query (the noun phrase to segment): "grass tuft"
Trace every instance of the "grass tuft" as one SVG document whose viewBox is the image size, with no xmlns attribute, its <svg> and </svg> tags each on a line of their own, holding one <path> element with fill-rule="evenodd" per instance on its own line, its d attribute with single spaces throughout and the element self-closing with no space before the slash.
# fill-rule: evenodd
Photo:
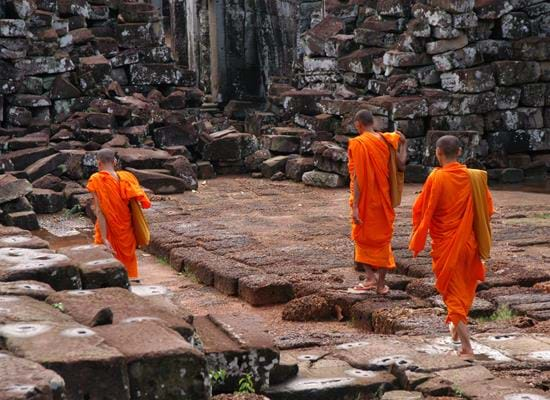
<svg viewBox="0 0 550 400">
<path fill-rule="evenodd" d="M 513 310 L 512 310 L 507 306 L 501 306 L 491 315 L 487 317 L 484 317 L 478 318 L 479 323 L 480 322 L 487 322 L 506 321 L 514 318 L 516 315 Z"/>
</svg>

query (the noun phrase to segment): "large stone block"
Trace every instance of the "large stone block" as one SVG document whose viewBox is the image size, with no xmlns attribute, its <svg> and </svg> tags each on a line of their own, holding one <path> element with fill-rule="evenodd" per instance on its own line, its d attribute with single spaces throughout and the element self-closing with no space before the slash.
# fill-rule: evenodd
<svg viewBox="0 0 550 400">
<path fill-rule="evenodd" d="M 264 178 L 270 178 L 274 175 L 279 172 L 285 172 L 286 164 L 290 158 L 290 156 L 280 155 L 281 156 L 276 156 L 268 159 L 262 162 L 260 169 L 261 173 Z"/>
<path fill-rule="evenodd" d="M 441 54 L 434 55 L 433 58 L 434 63 L 437 70 L 443 72 L 455 69 L 462 69 L 472 67 L 481 64 L 483 61 L 483 54 L 478 50 L 478 46 L 469 46 L 459 50 L 446 52 Z"/>
<path fill-rule="evenodd" d="M 482 56 L 484 61 L 488 62 L 500 60 L 506 60 L 512 58 L 512 45 L 510 41 L 502 40 L 497 40 L 490 39 L 477 42 L 477 47 Z"/>
<path fill-rule="evenodd" d="M 547 94 L 550 90 L 550 85 L 543 83 L 534 83 L 530 84 L 526 84 L 522 86 L 522 91 L 520 101 L 520 105 L 527 107 L 543 107 L 546 103 L 546 98 Z"/>
<path fill-rule="evenodd" d="M 314 169 L 314 163 L 313 158 L 309 157 L 296 157 L 288 160 L 285 167 L 285 173 L 286 177 L 297 182 L 301 182 L 303 174 Z"/>
<path fill-rule="evenodd" d="M 219 136 L 217 133 L 210 135 L 210 142 L 206 144 L 203 150 L 203 159 L 213 161 L 235 161 L 242 160 L 253 153 L 258 149 L 258 143 L 257 138 L 253 135 L 246 133 L 229 132 L 229 133 L 220 132 Z"/>
<path fill-rule="evenodd" d="M 518 107 L 521 98 L 522 90 L 521 88 L 513 87 L 504 87 L 500 86 L 495 88 L 495 92 L 497 104 L 497 109 L 501 110 L 514 109 Z"/>
<path fill-rule="evenodd" d="M 15 200 L 30 193 L 32 189 L 32 185 L 26 180 L 22 179 L 18 179 L 11 175 L 7 174 L 2 174 L 4 175 L 0 175 L 0 204 Z"/>
<path fill-rule="evenodd" d="M 173 146 L 188 146 L 198 144 L 198 132 L 191 122 L 184 123 L 186 124 L 170 125 L 158 128 L 153 131 L 153 137 L 156 147 L 163 148 Z"/>
<path fill-rule="evenodd" d="M 438 166 L 438 162 L 435 156 L 436 143 L 439 138 L 446 135 L 452 135 L 459 138 L 462 150 L 462 154 L 459 161 L 464 162 L 469 159 L 475 159 L 479 157 L 481 150 L 481 134 L 477 131 L 427 131 L 424 154 L 423 164 L 427 166 Z"/>
<path fill-rule="evenodd" d="M 134 174 L 142 186 L 151 190 L 156 194 L 168 194 L 183 193 L 187 187 L 186 183 L 183 179 L 154 170 L 150 170 L 127 168 L 128 171 Z"/>
<path fill-rule="evenodd" d="M 193 334 L 193 329 L 184 318 L 158 306 L 153 303 L 122 288 L 105 288 L 101 289 L 58 292 L 48 297 L 47 302 L 51 304 L 63 303 L 65 312 L 79 323 L 93 325 L 95 316 L 103 309 L 111 309 L 113 323 L 118 324 L 144 320 L 153 320 L 176 331 L 186 339 L 190 339 Z"/>
<path fill-rule="evenodd" d="M 514 56 L 522 60 L 528 60 L 547 61 L 550 57 L 550 37 L 541 37 L 533 36 L 527 38 L 516 41 L 513 42 L 513 50 Z"/>
<path fill-rule="evenodd" d="M 388 115 L 393 119 L 414 119 L 428 116 L 428 104 L 425 98 L 417 96 L 394 97 L 388 96 L 380 96 L 369 100 L 368 103 L 372 106 L 376 107 L 381 110 L 385 110 L 386 115 Z M 374 111 L 376 113 L 380 112 Z"/>
<path fill-rule="evenodd" d="M 128 379 L 126 366 L 124 358 L 120 352 L 104 343 L 103 339 L 90 329 L 75 323 L 23 323 L 7 324 L 0 327 L 0 337 L 6 348 L 15 355 L 38 363 L 60 375 L 65 382 L 65 393 L 68 398 L 77 400 L 94 399 L 129 400 Z"/>
<path fill-rule="evenodd" d="M 43 176 L 55 171 L 62 172 L 58 169 L 66 162 L 67 158 L 66 154 L 60 153 L 56 153 L 39 160 L 25 168 L 25 172 L 31 182 Z"/>
<path fill-rule="evenodd" d="M 496 84 L 492 68 L 491 66 L 483 66 L 481 67 L 473 68 L 444 73 L 441 76 L 441 85 L 443 89 L 453 92 L 468 93 L 478 93 L 488 91 L 494 88 Z"/>
<path fill-rule="evenodd" d="M 430 122 L 430 128 L 433 130 L 455 131 L 462 130 L 468 130 L 483 131 L 485 123 L 483 116 L 475 114 L 471 114 L 469 115 L 459 115 L 455 116 L 447 115 L 433 117 Z"/>
<path fill-rule="evenodd" d="M 300 149 L 301 138 L 299 136 L 285 135 L 266 135 L 262 137 L 263 147 L 274 153 L 279 154 L 287 154 L 298 153 Z"/>
<path fill-rule="evenodd" d="M 314 156 L 314 166 L 321 171 L 336 173 L 344 177 L 349 177 L 348 162 L 348 155 L 345 149 L 332 142 L 324 141 L 320 141 L 313 144 L 312 149 Z"/>
<path fill-rule="evenodd" d="M 385 50 L 381 48 L 367 48 L 363 49 L 357 50 L 350 54 L 345 56 L 338 59 L 338 68 L 343 71 L 349 72 L 353 72 L 361 74 L 367 74 L 372 72 L 372 65 L 375 58 L 381 57 L 385 54 Z"/>
<path fill-rule="evenodd" d="M 128 323 L 96 327 L 94 331 L 104 339 L 106 344 L 120 350 L 127 362 L 130 395 L 132 399 L 160 399 L 205 400 L 209 398 L 209 388 L 206 384 L 207 371 L 205 356 L 195 349 L 175 332 L 153 321 L 139 321 Z"/>
<path fill-rule="evenodd" d="M 106 250 L 104 246 L 100 245 L 81 245 L 79 246 L 65 247 L 58 249 L 58 252 L 67 256 L 77 265 L 81 273 L 82 287 L 85 289 L 93 289 L 109 287 L 116 287 L 129 288 L 128 276 L 125 267 Z"/>
<path fill-rule="evenodd" d="M 429 6 L 438 7 L 442 9 L 456 14 L 469 12 L 473 10 L 475 5 L 475 0 L 429 0 L 428 2 Z"/>
<path fill-rule="evenodd" d="M 44 56 L 42 57 L 34 57 L 20 60 L 15 63 L 15 67 L 27 76 L 45 74 L 57 74 L 72 71 L 75 69 L 75 65 L 71 59 L 64 57 Z"/>
<path fill-rule="evenodd" d="M 328 40 L 338 34 L 343 32 L 344 27 L 344 23 L 341 19 L 331 16 L 325 18 L 313 28 L 303 34 L 302 39 L 302 44 L 306 55 L 311 56 L 311 55 L 320 56 L 326 56 L 326 48 Z"/>
<path fill-rule="evenodd" d="M 57 309 L 41 301 L 25 296 L 0 296 L 0 303 L 2 306 L 2 314 L 0 317 L 0 325 L 13 323 L 36 322 L 44 322 L 67 323 L 73 322 L 71 318 Z"/>
<path fill-rule="evenodd" d="M 12 282 L 0 282 L 0 296 L 26 296 L 40 300 L 44 300 L 50 295 L 54 293 L 54 291 L 48 284 L 36 281 L 16 281 Z"/>
<path fill-rule="evenodd" d="M 541 75 L 541 69 L 539 63 L 527 61 L 498 61 L 494 63 L 495 69 L 495 74 L 499 85 L 509 86 L 538 81 Z"/>
<path fill-rule="evenodd" d="M 116 149 L 116 153 L 120 160 L 123 168 L 129 167 L 133 168 L 150 169 L 159 169 L 163 167 L 164 163 L 170 159 L 171 155 L 167 151 L 160 150 L 141 148 L 120 148 Z"/>
<path fill-rule="evenodd" d="M 410 15 L 411 9 L 411 2 L 407 0 L 376 0 L 376 9 L 380 15 L 384 16 L 393 17 L 406 17 Z"/>
<path fill-rule="evenodd" d="M 338 174 L 320 171 L 315 170 L 304 173 L 302 177 L 302 182 L 309 186 L 313 186 L 327 188 L 334 188 L 343 187 L 347 184 L 345 178 Z"/>
<path fill-rule="evenodd" d="M 283 107 L 287 113 L 292 114 L 298 113 L 308 115 L 316 115 L 322 113 L 320 102 L 322 100 L 329 99 L 332 97 L 330 92 L 310 89 L 304 89 L 299 91 L 290 91 L 282 93 L 283 101 Z"/>
<path fill-rule="evenodd" d="M 468 43 L 468 39 L 466 35 L 462 34 L 456 38 L 448 39 L 444 39 L 432 42 L 426 43 L 426 52 L 431 55 L 443 53 L 447 52 L 461 49 L 465 47 Z"/>
<path fill-rule="evenodd" d="M 56 290 L 78 289 L 82 287 L 79 272 L 77 268 L 69 258 L 60 254 L 56 254 L 50 250 L 40 249 L 4 248 L 0 250 L 0 281 L 34 280 L 47 283 Z"/>
<path fill-rule="evenodd" d="M 432 64 L 432 59 L 429 55 L 425 53 L 407 52 L 403 52 L 395 50 L 391 50 L 384 53 L 383 60 L 384 64 L 389 66 L 402 68 L 403 67 L 423 66 Z"/>
<path fill-rule="evenodd" d="M 513 110 L 497 111 L 489 113 L 485 115 L 485 128 L 489 131 L 511 131 L 519 129 L 538 129 L 543 128 L 544 124 L 542 109 L 538 108 L 518 108 Z"/>
<path fill-rule="evenodd" d="M 116 27 L 116 38 L 120 46 L 127 49 L 138 49 L 144 47 L 155 47 L 161 45 L 163 41 L 163 32 L 162 23 L 158 22 L 153 22 L 151 23 L 136 23 L 118 24 Z"/>
<path fill-rule="evenodd" d="M 521 39 L 527 37 L 531 35 L 531 23 L 526 13 L 520 12 L 513 12 L 503 16 L 500 21 L 500 36 L 505 39 L 512 40 L 516 40 Z"/>
<path fill-rule="evenodd" d="M 454 115 L 481 114 L 487 113 L 496 109 L 497 103 L 495 92 L 483 92 L 485 93 L 467 95 L 457 94 L 452 96 L 452 100 L 448 110 L 449 113 Z"/>
<path fill-rule="evenodd" d="M 55 213 L 60 211 L 65 208 L 65 198 L 63 194 L 59 192 L 55 192 L 51 190 L 47 189 L 41 189 L 35 188 L 28 196 L 29 200 L 31 203 L 35 212 L 39 214 L 44 214 Z"/>
<path fill-rule="evenodd" d="M 47 369 L 35 362 L 21 358 L 13 356 L 7 353 L 0 353 L 0 370 L 2 370 L 2 379 L 0 382 L 0 398 L 4 400 L 25 400 L 33 398 L 44 400 L 62 400 L 65 396 L 65 383 L 62 377 L 53 371 Z"/>
<path fill-rule="evenodd" d="M 172 64 L 134 64 L 130 66 L 130 80 L 133 85 L 170 85 L 191 86 L 195 86 L 196 76 L 194 72 Z"/>
</svg>

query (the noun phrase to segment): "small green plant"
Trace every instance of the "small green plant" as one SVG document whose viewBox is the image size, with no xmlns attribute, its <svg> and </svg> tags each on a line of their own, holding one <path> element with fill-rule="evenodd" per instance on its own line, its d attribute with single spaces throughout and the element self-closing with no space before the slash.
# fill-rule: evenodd
<svg viewBox="0 0 550 400">
<path fill-rule="evenodd" d="M 453 391 L 455 396 L 461 398 L 466 398 L 466 397 L 461 389 L 455 386 L 453 386 Z"/>
<path fill-rule="evenodd" d="M 66 217 L 70 217 L 70 216 L 79 214 L 83 213 L 83 211 L 80 205 L 78 204 L 76 205 L 75 205 L 70 209 L 65 209 L 64 213 Z"/>
<path fill-rule="evenodd" d="M 209 374 L 210 380 L 215 384 L 221 385 L 224 384 L 227 377 L 227 371 L 222 369 L 218 369 L 220 370 L 212 371 Z"/>
<path fill-rule="evenodd" d="M 478 321 L 483 322 L 489 322 L 504 321 L 509 320 L 515 317 L 517 315 L 507 306 L 500 306 L 494 313 L 488 317 L 482 317 L 478 319 Z"/>
<path fill-rule="evenodd" d="M 56 303 L 52 304 L 52 306 L 53 307 L 62 312 L 66 311 L 65 310 L 63 303 Z"/>
<path fill-rule="evenodd" d="M 238 381 L 238 393 L 255 393 L 254 383 L 252 375 L 253 374 L 247 373 Z"/>
<path fill-rule="evenodd" d="M 158 261 L 162 264 L 166 265 L 170 265 L 168 259 L 165 257 L 161 256 L 157 256 Z"/>
</svg>

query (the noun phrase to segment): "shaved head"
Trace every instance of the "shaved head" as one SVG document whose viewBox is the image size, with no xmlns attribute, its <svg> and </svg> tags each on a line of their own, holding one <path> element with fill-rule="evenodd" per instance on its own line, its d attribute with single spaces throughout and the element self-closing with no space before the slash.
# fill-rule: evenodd
<svg viewBox="0 0 550 400">
<path fill-rule="evenodd" d="M 448 159 L 455 159 L 459 156 L 460 152 L 461 146 L 459 139 L 455 136 L 449 135 L 445 135 L 438 139 L 436 144 L 436 148 L 440 150 L 443 155 Z"/>
<path fill-rule="evenodd" d="M 108 148 L 104 148 L 104 149 L 99 150 L 96 154 L 97 161 L 102 163 L 105 164 L 114 164 L 115 158 L 115 153 L 112 149 Z"/>
<path fill-rule="evenodd" d="M 367 110 L 359 110 L 355 115 L 354 122 L 359 123 L 365 128 L 372 126 L 374 122 L 373 116 L 371 112 Z"/>
</svg>

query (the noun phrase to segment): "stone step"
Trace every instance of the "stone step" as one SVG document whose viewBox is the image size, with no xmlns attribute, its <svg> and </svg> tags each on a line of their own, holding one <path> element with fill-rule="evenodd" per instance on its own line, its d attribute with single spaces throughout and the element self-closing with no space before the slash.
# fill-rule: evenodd
<svg viewBox="0 0 550 400">
<path fill-rule="evenodd" d="M 216 379 L 212 382 L 214 393 L 233 391 L 238 387 L 238 381 L 249 373 L 252 378 L 257 391 L 265 389 L 269 386 L 270 371 L 279 363 L 279 355 L 270 336 L 266 334 L 262 322 L 253 316 L 238 314 L 218 314 L 199 317 L 195 317 L 194 322 L 200 346 L 206 357 L 208 371 L 224 371 L 224 379 Z"/>
<path fill-rule="evenodd" d="M 273 386 L 266 391 L 266 395 L 273 400 L 281 400 L 285 399 L 300 400 L 318 399 L 323 400 L 369 398 L 374 398 L 375 394 L 397 387 L 397 378 L 387 371 L 373 371 L 357 369 L 351 366 L 346 362 L 331 356 L 321 349 L 316 349 L 308 352 L 304 351 L 291 351 L 282 353 L 282 360 L 286 363 L 297 363 L 299 367 L 298 376 L 285 383 Z"/>
<path fill-rule="evenodd" d="M 107 251 L 103 245 L 85 245 L 65 247 L 58 249 L 58 253 L 66 255 L 77 265 L 81 272 L 82 286 L 85 289 L 92 289 L 108 287 L 116 287 L 129 288 L 129 282 L 127 272 L 124 266 Z"/>
<path fill-rule="evenodd" d="M 0 352 L 0 369 L 2 372 L 2 378 L 0 381 L 0 399 L 5 400 L 26 400 L 34 397 L 43 400 L 60 400 L 64 398 L 65 384 L 62 377 L 56 373 L 43 367 L 39 364 L 22 358 L 16 357 L 7 353 Z"/>
<path fill-rule="evenodd" d="M 62 304 L 64 312 L 70 315 L 76 321 L 85 325 L 92 326 L 105 323 L 96 320 L 105 313 L 111 315 L 112 324 L 121 324 L 145 320 L 152 320 L 176 331 L 190 342 L 194 331 L 190 324 L 191 318 L 185 311 L 179 310 L 180 314 L 173 313 L 142 297 L 138 296 L 123 288 L 106 288 L 102 289 L 58 292 L 49 296 L 46 301 L 50 304 Z"/>
<path fill-rule="evenodd" d="M 36 281 L 29 281 L 19 280 L 21 281 L 7 282 L 0 282 L 0 296 L 28 296 L 35 299 L 40 300 L 45 300 L 49 295 L 54 293 L 54 290 L 48 284 Z"/>
<path fill-rule="evenodd" d="M 128 368 L 130 395 L 132 399 L 170 399 L 207 400 L 211 394 L 207 379 L 206 361 L 203 354 L 196 350 L 177 333 L 155 322 L 146 320 L 122 324 L 108 325 L 94 328 L 95 332 L 104 339 L 106 344 L 115 348 L 123 354 Z"/>
<path fill-rule="evenodd" d="M 46 249 L 29 249 L 9 247 L 0 249 L 0 281 L 33 280 L 49 284 L 54 290 L 63 290 L 80 289 L 82 286 L 79 269 L 76 266 L 67 256 L 61 254 L 57 254 L 50 250 Z"/>
<path fill-rule="evenodd" d="M 41 301 L 25 296 L 0 296 L 0 325 L 12 323 L 27 322 L 49 322 L 68 323 L 73 322 L 71 317 L 59 311 L 56 307 Z"/>
<path fill-rule="evenodd" d="M 20 323 L 1 325 L 0 330 L 0 338 L 5 348 L 16 356 L 28 359 L 54 371 L 62 377 L 66 386 L 66 397 L 74 400 L 97 399 L 122 400 L 129 399 L 128 377 L 125 358 L 119 351 L 107 345 L 103 339 L 92 330 L 77 323 Z"/>
</svg>

